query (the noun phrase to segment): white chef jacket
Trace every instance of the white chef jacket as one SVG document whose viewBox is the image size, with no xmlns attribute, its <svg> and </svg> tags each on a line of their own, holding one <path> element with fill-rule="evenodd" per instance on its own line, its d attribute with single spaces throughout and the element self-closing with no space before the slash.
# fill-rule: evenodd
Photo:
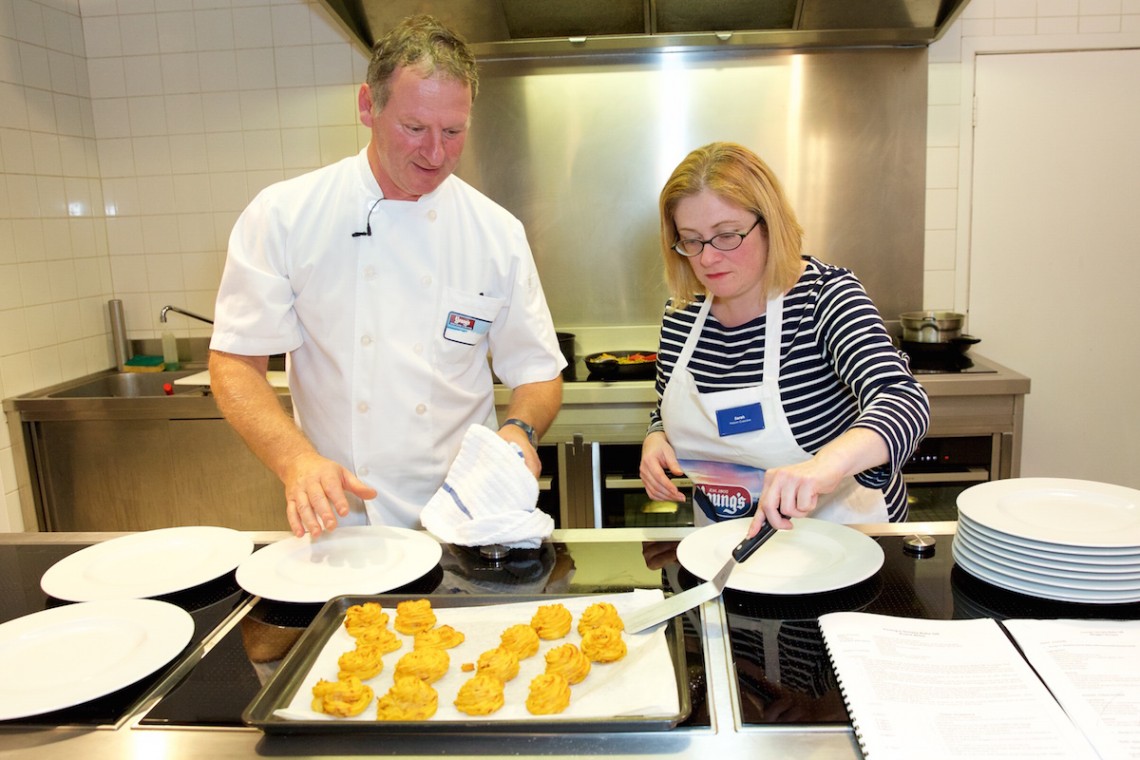
<svg viewBox="0 0 1140 760">
<path fill-rule="evenodd" d="M 379 493 L 363 506 L 353 496 L 353 514 L 341 522 L 419 527 L 419 512 L 441 484 L 467 427 L 478 422 L 496 427 L 489 353 L 493 355 L 495 374 L 509 387 L 556 378 L 565 363 L 521 222 L 454 175 L 417 201 L 385 201 L 363 151 L 335 164 L 266 188 L 251 202 L 234 227 L 218 297 L 211 348 L 240 355 L 288 354 L 287 371 L 297 422 L 322 455 L 341 463 Z"/>
</svg>

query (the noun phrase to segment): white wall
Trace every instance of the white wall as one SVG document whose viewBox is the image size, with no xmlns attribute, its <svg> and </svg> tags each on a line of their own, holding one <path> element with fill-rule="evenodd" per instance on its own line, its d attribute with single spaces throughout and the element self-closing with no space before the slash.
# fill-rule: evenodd
<svg viewBox="0 0 1140 760">
<path fill-rule="evenodd" d="M 300 173 L 356 151 L 366 138 L 356 119 L 354 94 L 367 62 L 316 0 L 1 0 L 0 5 L 0 307 L 0 399 L 111 366 L 113 362 L 104 309 L 107 298 L 123 298 L 131 338 L 157 337 L 158 310 L 167 302 L 210 314 L 229 227 L 250 197 L 271 181 Z M 964 305 L 968 299 L 961 261 L 960 159 L 963 142 L 963 42 L 983 37 L 1060 35 L 1096 46 L 1105 35 L 1140 31 L 1140 0 L 973 0 L 959 20 L 931 49 L 924 302 L 929 308 Z M 0 530 L 22 530 L 8 428 L 0 426 Z M 173 323 L 180 336 L 206 335 L 207 329 L 189 321 Z"/>
</svg>

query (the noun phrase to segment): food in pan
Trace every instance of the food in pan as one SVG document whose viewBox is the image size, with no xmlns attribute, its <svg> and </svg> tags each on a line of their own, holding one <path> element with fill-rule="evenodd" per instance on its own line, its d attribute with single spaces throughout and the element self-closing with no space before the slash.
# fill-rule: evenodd
<svg viewBox="0 0 1140 760">
<path fill-rule="evenodd" d="M 368 646 L 379 650 L 381 654 L 392 652 L 402 647 L 403 643 L 397 635 L 389 628 L 377 626 L 362 630 L 356 638 L 357 646 Z"/>
<path fill-rule="evenodd" d="M 315 711 L 339 717 L 349 717 L 361 714 L 374 697 L 374 691 L 357 677 L 353 676 L 344 680 L 332 681 L 320 680 L 313 688 L 313 698 L 312 707 Z"/>
<path fill-rule="evenodd" d="M 501 646 L 511 650 L 517 654 L 520 660 L 532 656 L 538 652 L 540 642 L 539 637 L 534 628 L 527 624 L 516 624 L 506 629 L 501 636 Z"/>
<path fill-rule="evenodd" d="M 436 622 L 436 617 L 431 607 L 430 600 L 425 599 L 401 601 L 397 605 L 396 616 L 394 624 L 396 631 L 408 635 L 412 635 L 432 628 Z"/>
<path fill-rule="evenodd" d="M 530 624 L 541 639 L 550 640 L 564 637 L 570 630 L 572 623 L 572 616 L 568 609 L 561 604 L 539 605 L 537 612 L 533 617 Z"/>
<path fill-rule="evenodd" d="M 493 675 L 481 672 L 477 672 L 473 677 L 463 684 L 459 691 L 454 703 L 458 710 L 469 715 L 488 715 L 500 709 L 504 703 L 504 686 L 502 681 Z"/>
<path fill-rule="evenodd" d="M 623 658 L 627 652 L 626 644 L 622 639 L 621 630 L 615 627 L 603 625 L 586 631 L 582 636 L 581 649 L 589 659 L 596 662 L 607 663 L 614 662 Z"/>
<path fill-rule="evenodd" d="M 406 676 L 412 676 L 420 679 L 430 684 L 438 680 L 446 673 L 450 663 L 450 658 L 445 650 L 436 648 L 421 648 L 412 651 L 402 656 L 395 666 L 394 676 L 397 680 Z"/>
<path fill-rule="evenodd" d="M 423 680 L 415 677 L 407 676 L 397 678 L 390 690 L 377 701 L 377 719 L 383 721 L 426 720 L 436 713 L 438 705 L 438 695 L 435 689 Z"/>
<path fill-rule="evenodd" d="M 492 675 L 503 682 L 511 681 L 519 672 L 519 657 L 515 652 L 504 647 L 499 647 L 485 652 L 479 656 L 476 666 L 476 672 Z"/>
<path fill-rule="evenodd" d="M 351 676 L 355 676 L 362 680 L 372 679 L 383 670 L 383 651 L 376 647 L 358 644 L 356 648 L 341 655 L 338 659 L 338 665 L 339 669 L 338 678 L 344 680 Z"/>
<path fill-rule="evenodd" d="M 556 673 L 564 677 L 569 684 L 577 684 L 584 680 L 591 670 L 591 660 L 573 643 L 568 643 L 548 650 L 545 655 L 546 666 L 545 673 Z"/>
<path fill-rule="evenodd" d="M 347 608 L 344 623 L 346 630 L 351 636 L 356 637 L 367 630 L 376 627 L 384 628 L 388 625 L 389 617 L 387 613 L 383 612 L 382 607 L 378 602 L 368 602 L 363 604 L 353 605 Z"/>
<path fill-rule="evenodd" d="M 620 364 L 640 364 L 656 362 L 657 357 L 657 353 L 643 353 L 636 352 L 621 356 L 606 353 L 602 353 L 592 356 L 592 360 L 596 362 L 615 361 Z"/>
<path fill-rule="evenodd" d="M 579 634 L 584 635 L 590 629 L 602 626 L 607 626 L 616 628 L 620 631 L 624 630 L 624 624 L 616 608 L 608 602 L 597 602 L 587 607 L 580 616 L 577 630 Z"/>
<path fill-rule="evenodd" d="M 427 648 L 449 649 L 456 647 L 465 640 L 465 635 L 449 625 L 443 625 L 419 632 L 414 635 L 414 649 Z"/>
<path fill-rule="evenodd" d="M 569 706 L 571 693 L 569 682 L 560 674 L 547 672 L 536 676 L 529 685 L 529 693 L 525 704 L 529 713 L 537 715 L 546 715 L 560 713 Z"/>
</svg>

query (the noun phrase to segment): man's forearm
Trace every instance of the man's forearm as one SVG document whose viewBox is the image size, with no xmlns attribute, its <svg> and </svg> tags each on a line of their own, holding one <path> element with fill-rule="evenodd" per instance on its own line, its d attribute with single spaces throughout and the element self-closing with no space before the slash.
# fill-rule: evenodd
<svg viewBox="0 0 1140 760">
<path fill-rule="evenodd" d="M 268 357 L 248 357 L 212 351 L 209 366 L 212 392 L 224 417 L 261 461 L 283 481 L 287 464 L 298 456 L 316 451 L 314 447 L 283 408 L 277 395 L 266 379 Z"/>
<path fill-rule="evenodd" d="M 531 425 L 540 437 L 547 431 L 558 413 L 562 402 L 562 380 L 560 376 L 549 381 L 525 384 L 515 387 L 512 391 L 505 418 L 517 418 Z"/>
</svg>

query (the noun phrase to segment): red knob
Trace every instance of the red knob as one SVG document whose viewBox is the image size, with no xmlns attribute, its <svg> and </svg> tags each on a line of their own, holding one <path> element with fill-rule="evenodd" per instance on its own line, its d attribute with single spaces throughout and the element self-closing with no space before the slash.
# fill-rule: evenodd
<svg viewBox="0 0 1140 760">
<path fill-rule="evenodd" d="M 163 385 L 163 390 L 166 396 L 171 396 L 174 394 L 174 389 L 172 384 L 168 382 Z"/>
</svg>

